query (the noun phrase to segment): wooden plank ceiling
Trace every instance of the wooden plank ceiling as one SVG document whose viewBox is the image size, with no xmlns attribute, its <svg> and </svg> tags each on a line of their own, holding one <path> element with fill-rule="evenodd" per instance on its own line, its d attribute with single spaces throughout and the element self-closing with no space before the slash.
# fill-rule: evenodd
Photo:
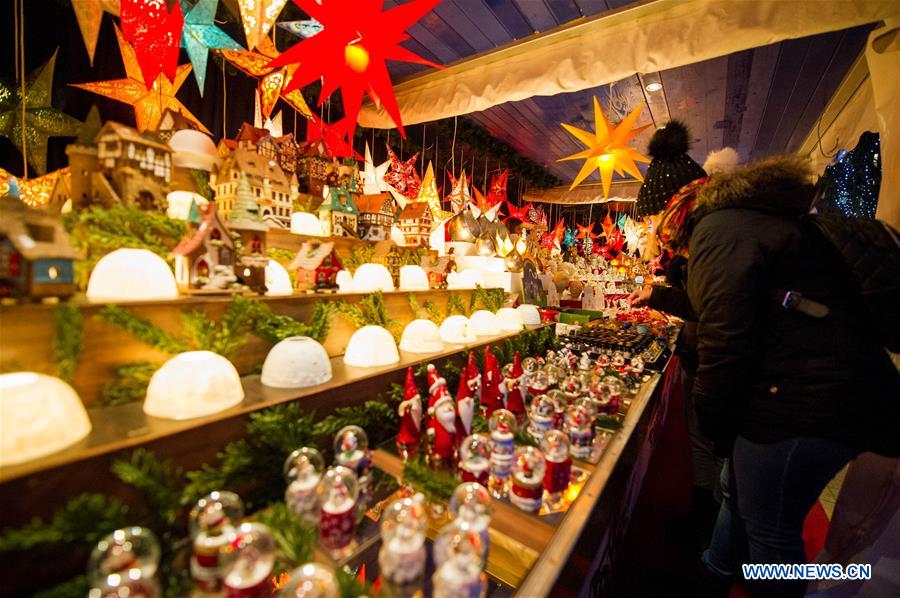
<svg viewBox="0 0 900 598">
<path fill-rule="evenodd" d="M 468 116 L 496 136 L 566 181 L 572 181 L 580 166 L 579 162 L 554 162 L 584 148 L 558 125 L 565 122 L 593 131 L 592 98 L 596 95 L 610 118 L 616 122 L 641 102 L 645 106 L 638 124 L 662 125 L 671 117 L 684 121 L 693 135 L 692 156 L 701 164 L 708 152 L 726 146 L 734 147 L 745 161 L 796 150 L 816 123 L 819 114 L 862 49 L 871 25 L 770 45 L 658 73 L 636 76 L 594 89 L 554 96 L 539 96 L 494 107 Z M 609 11 L 630 3 L 626 0 L 444 0 L 409 31 L 408 48 L 437 63 L 448 64 L 577 19 Z M 389 65 L 395 80 L 426 70 L 422 65 L 396 63 Z M 652 133 L 652 127 L 634 141 L 634 146 L 643 152 Z M 645 88 L 648 79 L 663 83 L 662 91 L 648 92 Z M 385 0 L 386 8 L 404 1 Z"/>
</svg>

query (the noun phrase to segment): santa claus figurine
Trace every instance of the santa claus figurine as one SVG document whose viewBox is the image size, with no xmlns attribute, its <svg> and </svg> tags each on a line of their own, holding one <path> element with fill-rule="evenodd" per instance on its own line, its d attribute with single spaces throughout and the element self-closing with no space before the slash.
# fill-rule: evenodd
<svg viewBox="0 0 900 598">
<path fill-rule="evenodd" d="M 506 389 L 500 368 L 499 363 L 488 346 L 485 351 L 485 363 L 483 383 L 482 402 L 486 417 L 490 418 L 494 411 L 498 409 L 504 408 Z"/>
<path fill-rule="evenodd" d="M 526 389 L 523 383 L 524 372 L 521 363 L 519 352 L 516 351 L 513 363 L 504 367 L 504 379 L 507 392 L 507 395 L 505 408 L 515 415 L 520 424 L 524 422 L 526 413 L 525 410 L 525 395 Z"/>
<path fill-rule="evenodd" d="M 456 423 L 457 415 L 455 403 L 446 386 L 446 380 L 439 375 L 433 364 L 428 364 L 427 371 L 429 386 L 428 426 L 427 431 L 428 437 L 429 455 L 432 465 L 438 467 L 454 465 L 456 461 Z"/>
<path fill-rule="evenodd" d="M 482 377 L 475 362 L 474 352 L 470 352 L 468 358 L 467 365 L 463 374 L 463 376 L 466 380 L 470 392 L 470 396 L 474 397 L 481 401 L 482 397 Z"/>
<path fill-rule="evenodd" d="M 465 377 L 461 377 L 456 402 L 457 414 L 456 427 L 457 443 L 461 444 L 463 440 L 472 433 L 472 426 L 474 414 L 475 402 L 474 394 L 471 390 L 471 387 Z"/>
<path fill-rule="evenodd" d="M 421 439 L 422 411 L 422 401 L 414 377 L 413 370 L 410 366 L 407 371 L 404 387 L 404 398 L 397 409 L 400 416 L 400 427 L 397 439 L 397 445 L 398 451 L 403 460 L 407 460 L 411 456 L 416 454 Z"/>
</svg>

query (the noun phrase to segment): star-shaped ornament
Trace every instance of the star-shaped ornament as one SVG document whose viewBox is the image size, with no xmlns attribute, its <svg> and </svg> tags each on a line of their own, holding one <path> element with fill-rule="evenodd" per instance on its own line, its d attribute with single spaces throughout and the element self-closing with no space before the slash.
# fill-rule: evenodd
<svg viewBox="0 0 900 598">
<path fill-rule="evenodd" d="M 384 182 L 384 177 L 391 164 L 390 160 L 387 160 L 381 164 L 376 166 L 373 161 L 369 145 L 366 142 L 365 149 L 364 171 L 361 176 L 363 181 L 363 193 L 369 195 L 375 195 L 381 193 L 389 192 L 389 185 Z"/>
<path fill-rule="evenodd" d="M 437 188 L 432 163 L 429 162 L 426 172 L 421 184 L 417 200 L 421 202 L 423 201 L 427 203 L 433 215 L 435 222 L 441 222 L 449 218 L 452 214 L 443 210 L 440 197 Z"/>
<path fill-rule="evenodd" d="M 632 139 L 650 126 L 650 124 L 636 128 L 632 128 L 640 115 L 643 105 L 636 108 L 615 127 L 611 124 L 601 109 L 599 102 L 595 96 L 594 105 L 595 133 L 592 133 L 568 124 L 561 124 L 564 128 L 584 145 L 587 149 L 556 161 L 584 159 L 584 164 L 570 187 L 572 190 L 591 174 L 595 169 L 599 170 L 603 187 L 604 197 L 608 198 L 614 171 L 622 177 L 626 172 L 639 180 L 644 179 L 635 162 L 650 163 L 649 159 L 626 144 Z"/>
<path fill-rule="evenodd" d="M 122 36 L 132 45 L 145 82 L 149 90 L 162 72 L 169 81 L 174 81 L 177 75 L 179 51 L 184 23 L 184 17 L 180 5 L 177 1 L 170 9 L 165 0 L 120 0 L 121 4 L 120 19 Z"/>
<path fill-rule="evenodd" d="M 86 49 L 88 53 L 91 65 L 93 65 L 102 19 L 105 12 L 115 15 L 119 15 L 120 9 L 120 0 L 71 0 L 72 5 Z"/>
<path fill-rule="evenodd" d="M 203 95 L 209 54 L 210 49 L 243 50 L 241 46 L 216 26 L 214 20 L 219 0 L 200 0 L 191 8 L 186 0 L 181 0 L 182 7 L 185 12 L 184 25 L 182 36 L 182 45 L 185 49 L 193 67 L 193 71 L 201 96 Z"/>
<path fill-rule="evenodd" d="M 220 50 L 222 56 L 241 71 L 251 76 L 259 79 L 258 90 L 260 95 L 263 114 L 266 119 L 270 116 L 279 98 L 283 99 L 307 119 L 311 119 L 313 115 L 300 90 L 296 89 L 287 92 L 287 85 L 292 79 L 296 66 L 293 65 L 281 68 L 273 68 L 269 66 L 270 62 L 279 55 L 275 45 L 269 37 L 260 39 L 255 50 Z"/>
<path fill-rule="evenodd" d="M 587 225 L 576 224 L 578 231 L 579 231 L 576 236 L 577 239 L 594 239 L 599 237 L 600 235 L 593 232 L 595 222 L 591 222 Z"/>
<path fill-rule="evenodd" d="M 346 124 L 345 118 L 330 125 L 311 114 L 311 119 L 307 126 L 307 141 L 312 141 L 321 140 L 325 147 L 328 156 L 333 158 L 358 157 L 358 155 L 347 141 Z"/>
<path fill-rule="evenodd" d="M 507 200 L 506 204 L 509 214 L 503 221 L 505 224 L 511 220 L 517 220 L 523 223 L 529 223 L 528 216 L 532 204 L 528 203 L 520 208 L 516 208 L 516 206 Z"/>
<path fill-rule="evenodd" d="M 469 183 L 467 179 L 465 170 L 463 168 L 459 179 L 454 178 L 451 172 L 450 176 L 452 184 L 451 192 L 447 198 L 450 202 L 451 206 L 451 212 L 456 214 L 462 211 L 471 201 L 471 196 L 469 192 Z"/>
<path fill-rule="evenodd" d="M 178 65 L 174 80 L 170 82 L 164 76 L 160 76 L 148 87 L 145 82 L 133 48 L 125 40 L 120 29 L 116 27 L 116 35 L 127 78 L 113 80 L 93 82 L 72 85 L 81 89 L 124 103 L 132 105 L 135 111 L 136 125 L 139 131 L 156 131 L 166 110 L 181 114 L 185 119 L 195 124 L 203 132 L 210 134 L 204 125 L 175 97 L 177 92 L 191 72 L 192 68 L 190 64 Z"/>
<path fill-rule="evenodd" d="M 25 95 L 23 100 L 21 86 L 0 81 L 0 137 L 7 137 L 21 153 L 26 153 L 27 161 L 37 173 L 42 174 L 46 172 L 46 162 L 48 137 L 58 137 L 77 136 L 82 125 L 80 121 L 52 107 L 52 86 L 55 67 L 56 51 L 50 60 L 29 75 L 25 81 Z M 23 103 L 24 110 L 25 150 L 23 150 L 22 130 L 23 126 Z"/>
<path fill-rule="evenodd" d="M 300 37 L 304 39 L 308 39 L 321 32 L 324 28 L 321 23 L 313 19 L 306 19 L 308 20 L 286 21 L 278 22 L 277 25 L 281 28 L 296 36 Z"/>
<path fill-rule="evenodd" d="M 340 88 L 345 115 L 354 127 L 360 111 L 364 95 L 368 94 L 373 101 L 383 106 L 405 139 L 401 116 L 385 60 L 413 62 L 437 68 L 441 67 L 421 57 L 399 44 L 409 38 L 405 31 L 436 6 L 440 0 L 413 0 L 383 11 L 383 0 L 354 0 L 351 10 L 344 0 L 293 0 L 304 12 L 323 26 L 323 30 L 309 39 L 305 39 L 289 49 L 271 63 L 271 67 L 282 67 L 290 64 L 299 65 L 288 87 L 289 90 L 298 89 L 314 82 L 322 81 L 319 105 Z"/>
<path fill-rule="evenodd" d="M 268 34 L 288 0 L 237 0 L 248 48 L 252 50 L 257 47 Z"/>
<path fill-rule="evenodd" d="M 490 188 L 486 197 L 487 203 L 489 207 L 492 207 L 507 200 L 507 192 L 508 168 L 498 175 L 493 175 Z"/>
<path fill-rule="evenodd" d="M 418 197 L 421 184 L 418 174 L 415 170 L 415 164 L 418 157 L 418 152 L 406 161 L 401 161 L 388 145 L 387 149 L 388 157 L 391 165 L 390 169 L 383 177 L 384 182 L 389 185 L 389 190 L 402 209 L 410 200 Z"/>
</svg>

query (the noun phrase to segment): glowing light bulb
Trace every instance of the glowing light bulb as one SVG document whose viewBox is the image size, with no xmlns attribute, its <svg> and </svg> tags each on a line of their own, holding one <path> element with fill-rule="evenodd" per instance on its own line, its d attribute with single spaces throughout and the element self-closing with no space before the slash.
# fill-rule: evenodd
<svg viewBox="0 0 900 598">
<path fill-rule="evenodd" d="M 358 44 L 350 44 L 345 47 L 345 62 L 350 69 L 358 73 L 364 73 L 367 69 L 369 62 L 369 53 L 365 48 Z"/>
</svg>

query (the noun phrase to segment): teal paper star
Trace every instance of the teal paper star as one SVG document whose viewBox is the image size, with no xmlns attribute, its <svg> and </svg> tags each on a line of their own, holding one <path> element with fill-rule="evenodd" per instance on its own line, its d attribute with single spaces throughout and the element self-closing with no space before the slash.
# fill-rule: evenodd
<svg viewBox="0 0 900 598">
<path fill-rule="evenodd" d="M 286 21 L 277 23 L 279 27 L 303 39 L 307 39 L 321 32 L 324 28 L 316 19 L 309 19 L 308 20 Z"/>
<path fill-rule="evenodd" d="M 185 13 L 185 21 L 182 36 L 182 45 L 185 49 L 193 66 L 193 71 L 202 97 L 204 91 L 209 51 L 211 49 L 242 50 L 242 46 L 233 40 L 214 24 L 218 0 L 199 0 L 191 9 L 185 0 L 181 0 L 182 9 Z"/>
<path fill-rule="evenodd" d="M 25 81 L 24 115 L 25 135 L 27 147 L 27 161 L 38 174 L 45 174 L 46 164 L 48 137 L 72 137 L 77 136 L 82 125 L 80 121 L 52 107 L 51 103 L 52 87 L 56 56 L 55 52 L 50 60 L 29 75 Z M 21 87 L 0 80 L 0 137 L 9 138 L 19 151 L 25 153 L 22 146 L 23 102 Z"/>
</svg>

